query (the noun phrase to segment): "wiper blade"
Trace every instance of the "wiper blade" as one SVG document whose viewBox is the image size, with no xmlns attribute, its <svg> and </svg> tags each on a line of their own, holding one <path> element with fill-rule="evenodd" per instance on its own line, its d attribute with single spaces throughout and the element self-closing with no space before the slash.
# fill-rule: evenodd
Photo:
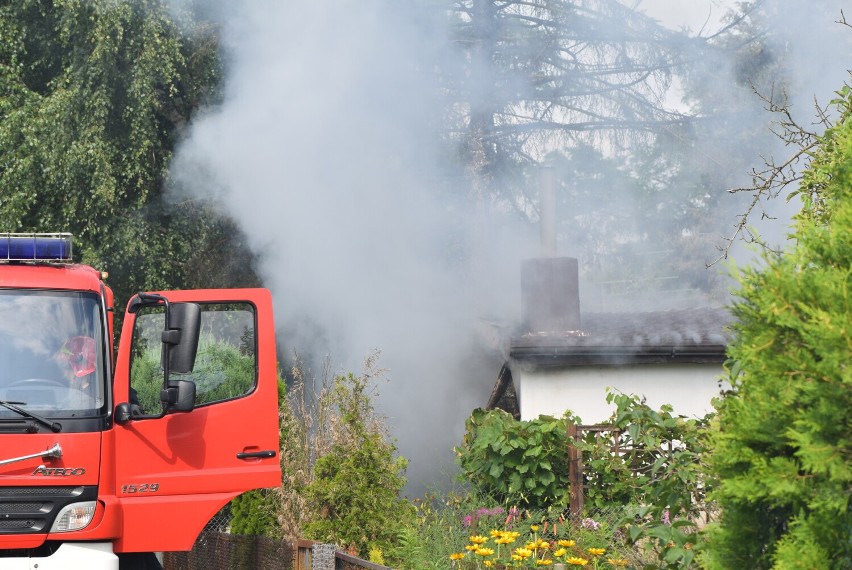
<svg viewBox="0 0 852 570">
<path fill-rule="evenodd" d="M 0 400 L 0 406 L 4 407 L 23 416 L 35 421 L 46 427 L 56 433 L 60 432 L 62 428 L 61 424 L 50 420 L 18 407 L 20 405 L 25 405 L 25 402 L 9 401 Z"/>
</svg>

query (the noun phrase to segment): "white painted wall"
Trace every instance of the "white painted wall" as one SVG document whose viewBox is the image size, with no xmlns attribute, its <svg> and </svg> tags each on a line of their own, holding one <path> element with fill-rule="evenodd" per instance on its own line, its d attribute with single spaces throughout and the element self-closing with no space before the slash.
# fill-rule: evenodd
<svg viewBox="0 0 852 570">
<path fill-rule="evenodd" d="M 581 418 L 584 424 L 602 423 L 608 420 L 615 408 L 606 403 L 607 386 L 626 394 L 644 395 L 649 405 L 656 409 L 665 404 L 672 404 L 675 413 L 687 416 L 701 416 L 713 410 L 710 400 L 719 394 L 719 380 L 722 375 L 722 366 L 717 364 L 647 364 L 615 367 L 609 366 L 590 366 L 525 370 L 516 363 L 512 368 L 512 373 L 518 395 L 522 420 L 530 420 L 542 415 L 560 416 L 569 409 Z"/>
</svg>

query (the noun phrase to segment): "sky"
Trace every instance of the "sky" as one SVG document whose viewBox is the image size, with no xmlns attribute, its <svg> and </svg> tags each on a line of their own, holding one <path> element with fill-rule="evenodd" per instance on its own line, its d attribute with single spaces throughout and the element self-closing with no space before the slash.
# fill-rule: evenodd
<svg viewBox="0 0 852 570">
<path fill-rule="evenodd" d="M 666 26 L 674 29 L 687 28 L 697 32 L 703 29 L 715 29 L 730 7 L 735 4 L 734 0 L 640 0 L 639 8 L 662 23 Z"/>
<path fill-rule="evenodd" d="M 472 219 L 470 225 L 487 245 L 475 270 L 460 274 L 445 255 L 457 238 L 447 226 L 447 218 L 466 215 L 434 197 L 440 157 L 430 137 L 438 117 L 437 104 L 416 65 L 425 53 L 436 48 L 441 31 L 414 23 L 402 5 L 374 0 L 340 0 L 336 2 L 259 0 L 249 3 L 224 3 L 219 6 L 227 74 L 223 104 L 199 112 L 173 163 L 175 195 L 212 198 L 240 224 L 261 261 L 259 271 L 273 295 L 282 353 L 305 357 L 318 371 L 320 358 L 329 357 L 333 370 L 359 372 L 365 359 L 377 351 L 387 379 L 378 383 L 377 408 L 386 416 L 401 453 L 412 461 L 408 476 L 421 485 L 444 485 L 454 471 L 452 446 L 459 445 L 469 411 L 486 403 L 504 359 L 488 342 L 519 313 L 519 260 L 537 254 L 536 232 L 517 232 L 490 219 Z M 644 0 L 641 5 L 667 25 L 698 30 L 707 18 L 714 22 L 725 12 L 722 0 Z M 812 51 L 821 49 L 811 33 L 800 54 L 789 44 L 793 58 L 807 73 L 802 80 L 825 93 L 845 79 L 841 61 L 814 60 Z M 779 30 L 794 42 L 799 24 L 808 25 L 806 1 L 789 0 L 790 19 L 778 23 Z"/>
</svg>

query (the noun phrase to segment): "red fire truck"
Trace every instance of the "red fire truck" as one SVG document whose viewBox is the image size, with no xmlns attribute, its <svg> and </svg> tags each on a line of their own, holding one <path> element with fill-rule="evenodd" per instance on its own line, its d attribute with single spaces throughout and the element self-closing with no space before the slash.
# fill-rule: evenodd
<svg viewBox="0 0 852 570">
<path fill-rule="evenodd" d="M 0 569 L 101 569 L 158 567 L 153 552 L 189 550 L 211 517 L 236 496 L 250 489 L 280 486 L 277 368 L 271 295 L 266 289 L 199 290 L 138 293 L 127 303 L 118 349 L 113 344 L 113 294 L 99 270 L 72 262 L 72 240 L 69 234 L 0 234 Z"/>
</svg>

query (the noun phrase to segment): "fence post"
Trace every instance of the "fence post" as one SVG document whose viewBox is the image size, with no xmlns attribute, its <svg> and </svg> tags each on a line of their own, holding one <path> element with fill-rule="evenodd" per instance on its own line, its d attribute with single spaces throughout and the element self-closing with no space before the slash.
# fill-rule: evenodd
<svg viewBox="0 0 852 570">
<path fill-rule="evenodd" d="M 569 489 L 570 502 L 569 503 L 569 512 L 571 517 L 577 519 L 581 516 L 583 509 L 584 492 L 583 485 L 583 472 L 582 453 L 576 444 L 579 437 L 578 425 L 570 422 L 567 427 L 568 445 Z"/>
<path fill-rule="evenodd" d="M 335 570 L 336 559 L 335 555 L 337 548 L 335 544 L 327 544 L 317 543 L 313 545 L 311 570 Z"/>
</svg>

